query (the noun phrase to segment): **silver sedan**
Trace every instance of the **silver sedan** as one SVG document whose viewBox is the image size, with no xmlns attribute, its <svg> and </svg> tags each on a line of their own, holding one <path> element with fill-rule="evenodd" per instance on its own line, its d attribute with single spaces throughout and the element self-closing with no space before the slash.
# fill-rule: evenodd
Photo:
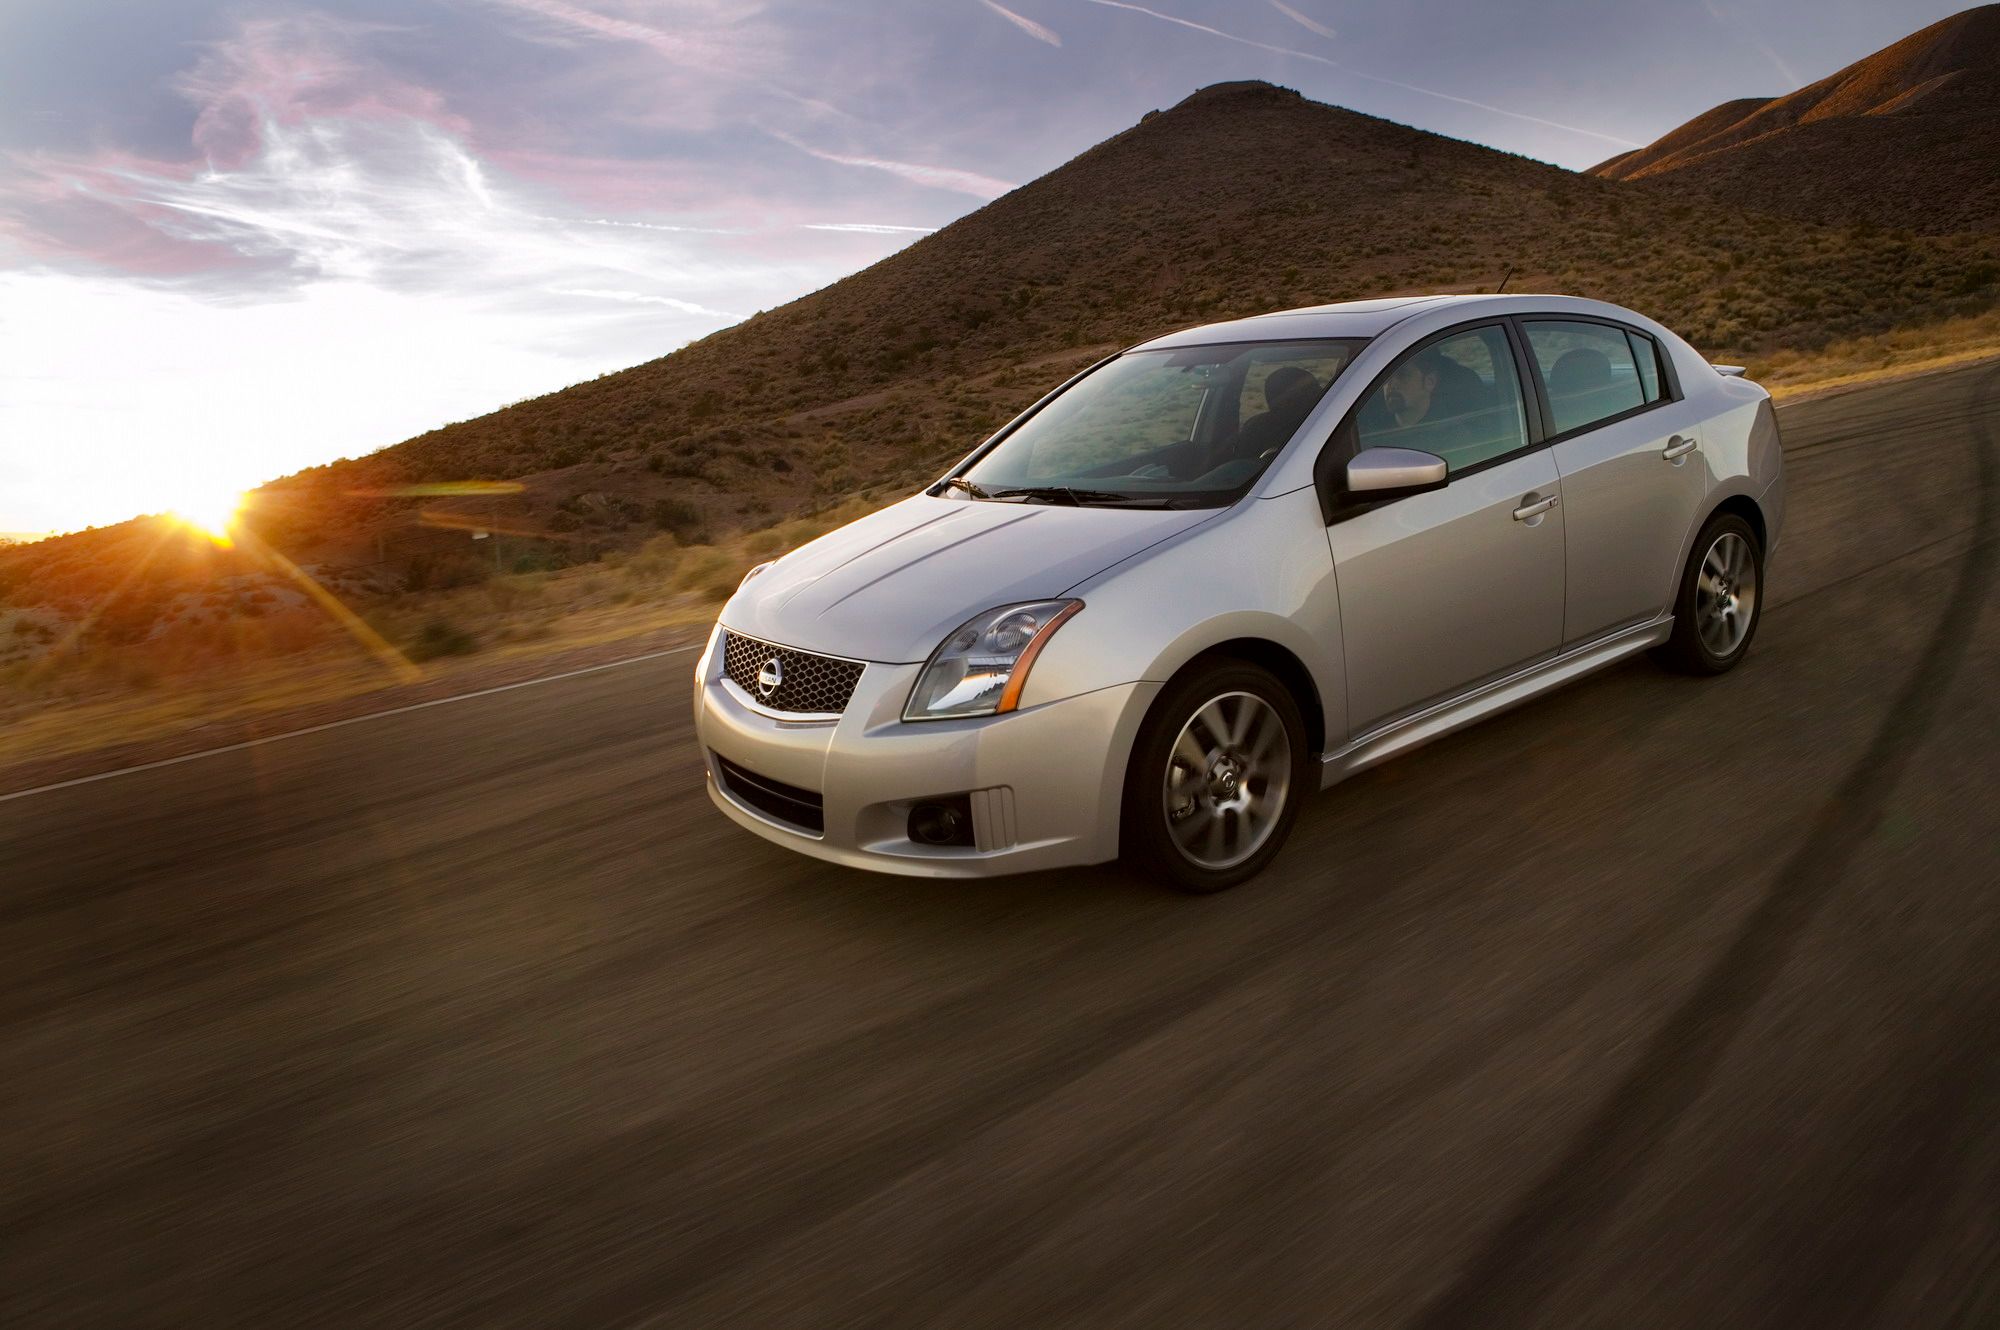
<svg viewBox="0 0 2000 1330">
<path fill-rule="evenodd" d="M 1283 312 L 1169 334 L 1102 361 L 1045 396 L 927 489 L 753 570 L 725 607 L 697 668 L 695 706 L 711 796 L 727 817 L 771 842 L 839 863 L 898 873 L 966 877 L 1123 859 L 1183 890 L 1215 891 L 1254 875 L 1279 852 L 1306 793 L 1642 650 L 1692 674 L 1718 674 L 1739 664 L 1753 641 L 1784 508 L 1781 447 L 1769 395 L 1734 368 L 1712 366 L 1673 332 L 1634 311 L 1582 298 L 1511 295 L 1382 299 Z"/>
</svg>

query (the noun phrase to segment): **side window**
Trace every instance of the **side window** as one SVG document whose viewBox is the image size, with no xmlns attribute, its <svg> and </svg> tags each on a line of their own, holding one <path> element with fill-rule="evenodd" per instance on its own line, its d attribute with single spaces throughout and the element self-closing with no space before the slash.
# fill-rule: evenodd
<svg viewBox="0 0 2000 1330">
<path fill-rule="evenodd" d="M 1450 474 L 1527 447 L 1528 435 L 1520 382 L 1505 331 L 1497 325 L 1463 331 L 1417 350 L 1393 369 L 1364 399 L 1355 416 L 1356 450 L 1383 447 L 1413 448 L 1445 458 Z"/>
<path fill-rule="evenodd" d="M 1547 391 L 1554 433 L 1563 434 L 1639 407 L 1647 400 L 1631 345 L 1622 329 L 1602 324 L 1561 321 L 1529 321 L 1524 324 L 1529 345 Z"/>
<path fill-rule="evenodd" d="M 1662 394 L 1658 344 L 1647 335 L 1628 329 L 1626 335 L 1634 353 L 1644 400 L 1648 404 L 1661 400 Z"/>
</svg>

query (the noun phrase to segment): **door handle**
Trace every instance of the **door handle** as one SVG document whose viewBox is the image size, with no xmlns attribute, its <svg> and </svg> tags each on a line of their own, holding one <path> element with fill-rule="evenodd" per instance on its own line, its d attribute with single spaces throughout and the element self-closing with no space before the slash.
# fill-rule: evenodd
<svg viewBox="0 0 2000 1330">
<path fill-rule="evenodd" d="M 1671 461 L 1693 452 L 1698 446 L 1698 441 L 1694 438 L 1675 435 L 1669 441 L 1662 454 L 1663 459 Z"/>
<path fill-rule="evenodd" d="M 1517 521 L 1526 521 L 1550 511 L 1559 505 L 1559 496 L 1552 495 L 1537 501 L 1530 500 L 1512 511 L 1512 518 Z"/>
</svg>

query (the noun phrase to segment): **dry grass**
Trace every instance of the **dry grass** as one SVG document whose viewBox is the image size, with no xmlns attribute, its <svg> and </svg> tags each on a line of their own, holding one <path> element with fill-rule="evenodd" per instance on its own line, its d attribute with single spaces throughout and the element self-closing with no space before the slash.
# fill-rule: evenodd
<svg viewBox="0 0 2000 1330">
<path fill-rule="evenodd" d="M 613 554 L 599 563 L 542 573 L 498 577 L 476 586 L 398 597 L 369 610 L 367 623 L 415 666 L 414 676 L 390 667 L 324 622 L 301 650 L 191 659 L 140 644 L 46 643 L 35 633 L 22 634 L 44 648 L 8 665 L 0 695 L 0 768 L 119 744 L 140 743 L 379 694 L 387 707 L 410 682 L 473 681 L 520 662 L 706 626 L 752 564 L 797 546 L 872 507 L 856 501 L 814 519 L 793 520 L 715 545 L 681 546 L 669 535 L 657 536 L 634 552 Z M 424 643 L 447 637 L 464 642 L 463 649 L 424 650 Z M 0 633 L 21 616 L 0 612 Z"/>
<path fill-rule="evenodd" d="M 2000 310 L 1990 310 L 1984 314 L 1911 327 L 1876 335 L 1842 340 L 1813 353 L 1779 352 L 1751 360 L 1750 375 L 1768 388 L 1779 401 L 1843 387 L 1905 376 L 2000 355 Z"/>
</svg>

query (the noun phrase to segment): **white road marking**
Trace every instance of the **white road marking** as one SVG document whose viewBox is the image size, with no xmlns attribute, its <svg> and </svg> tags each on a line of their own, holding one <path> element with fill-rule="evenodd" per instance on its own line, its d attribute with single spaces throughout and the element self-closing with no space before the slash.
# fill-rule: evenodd
<svg viewBox="0 0 2000 1330">
<path fill-rule="evenodd" d="M 681 646 L 560 673 L 364 714 L 191 753 L 85 776 L 0 795 L 0 803 L 117 777 L 171 766 L 383 718 L 576 677 L 703 649 L 705 642 Z"/>
</svg>

